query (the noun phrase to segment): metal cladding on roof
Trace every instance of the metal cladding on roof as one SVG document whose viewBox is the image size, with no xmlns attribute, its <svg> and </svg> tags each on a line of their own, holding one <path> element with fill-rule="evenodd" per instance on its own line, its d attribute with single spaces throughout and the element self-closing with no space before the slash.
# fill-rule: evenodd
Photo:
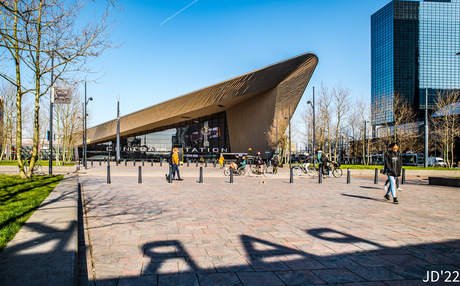
<svg viewBox="0 0 460 286">
<path fill-rule="evenodd" d="M 245 144 L 241 141 L 255 140 L 260 142 L 250 143 L 255 146 L 266 144 L 266 138 L 259 138 L 267 126 L 273 125 L 273 120 L 279 112 L 287 113 L 288 106 L 294 112 L 316 67 L 318 60 L 317 56 L 311 53 L 306 53 L 211 86 L 138 111 L 120 118 L 120 136 L 140 135 L 155 132 L 185 121 L 224 111 L 226 112 L 229 129 L 230 142 L 233 152 L 239 152 L 233 148 L 240 149 Z M 99 143 L 115 139 L 116 135 L 116 119 L 88 129 L 88 137 L 92 144 Z M 236 122 L 251 122 L 251 126 L 246 126 L 253 131 L 262 128 L 261 132 L 255 132 L 256 138 L 242 134 L 231 134 L 236 131 L 234 126 Z M 259 107 L 265 110 L 256 111 L 254 116 L 243 112 L 250 107 L 255 110 Z"/>
</svg>

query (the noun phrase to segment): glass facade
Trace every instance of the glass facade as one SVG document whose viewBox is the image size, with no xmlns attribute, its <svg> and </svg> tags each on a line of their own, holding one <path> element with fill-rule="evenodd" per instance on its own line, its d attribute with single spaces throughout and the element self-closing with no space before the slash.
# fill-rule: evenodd
<svg viewBox="0 0 460 286">
<path fill-rule="evenodd" d="M 460 89 L 460 57 L 455 54 L 460 51 L 460 0 L 402 1 L 394 0 L 371 16 L 371 84 L 372 124 L 376 125 L 393 122 L 393 96 L 397 94 L 403 97 L 409 104 L 413 105 L 422 117 L 425 106 L 425 95 L 427 90 L 429 95 L 429 108 L 434 109 L 434 98 L 438 95 L 454 89 Z"/>
<path fill-rule="evenodd" d="M 185 121 L 178 124 L 157 129 L 149 130 L 143 133 L 120 138 L 121 152 L 121 159 L 132 160 L 159 160 L 168 156 L 173 147 L 178 147 L 183 160 L 201 158 L 212 158 L 224 153 L 231 152 L 225 111 L 204 117 L 194 119 L 183 117 Z M 109 156 L 115 156 L 116 148 L 116 141 L 114 140 L 95 145 L 88 146 L 88 160 L 97 160 L 105 158 Z"/>
</svg>

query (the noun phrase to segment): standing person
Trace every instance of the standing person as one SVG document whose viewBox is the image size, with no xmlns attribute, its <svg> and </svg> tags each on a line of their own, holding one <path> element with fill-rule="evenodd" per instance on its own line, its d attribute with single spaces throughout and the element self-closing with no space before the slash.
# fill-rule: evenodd
<svg viewBox="0 0 460 286">
<path fill-rule="evenodd" d="M 402 159 L 401 154 L 399 151 L 399 146 L 395 143 L 389 144 L 389 151 L 385 154 L 384 159 L 384 167 L 390 183 L 390 185 L 386 194 L 384 197 L 387 201 L 390 201 L 390 197 L 389 194 L 391 193 L 393 197 L 393 203 L 398 204 L 399 202 L 397 197 L 396 180 L 401 174 L 402 166 Z"/>
<path fill-rule="evenodd" d="M 278 156 L 275 156 L 273 160 L 273 164 L 274 170 L 273 168 L 274 174 L 277 174 L 279 163 L 279 161 Z"/>
<path fill-rule="evenodd" d="M 181 179 L 179 171 L 179 161 L 178 148 L 174 148 L 173 150 L 172 159 L 172 170 L 173 180 L 175 177 L 176 172 L 177 174 L 177 180 L 181 181 L 184 179 Z"/>
<path fill-rule="evenodd" d="M 219 160 L 220 169 L 222 169 L 223 168 L 224 158 L 222 154 L 221 153 Z"/>
</svg>

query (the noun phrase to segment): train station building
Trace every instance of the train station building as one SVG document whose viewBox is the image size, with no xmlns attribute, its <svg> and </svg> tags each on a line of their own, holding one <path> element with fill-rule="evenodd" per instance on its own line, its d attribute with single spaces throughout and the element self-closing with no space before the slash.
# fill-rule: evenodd
<svg viewBox="0 0 460 286">
<path fill-rule="evenodd" d="M 255 153 L 259 151 L 263 154 L 268 154 L 274 151 L 267 143 L 266 131 L 276 124 L 275 120 L 279 115 L 288 116 L 287 111 L 290 107 L 292 116 L 309 82 L 318 62 L 317 56 L 311 53 L 306 53 L 190 93 L 127 115 L 120 118 L 120 148 L 121 158 L 129 160 L 156 159 L 169 155 L 171 148 L 176 147 L 180 148 L 185 160 L 201 157 L 208 158 L 218 156 L 222 153 Z M 89 141 L 87 152 L 88 159 L 116 154 L 117 119 L 108 122 L 88 129 L 86 134 Z"/>
</svg>

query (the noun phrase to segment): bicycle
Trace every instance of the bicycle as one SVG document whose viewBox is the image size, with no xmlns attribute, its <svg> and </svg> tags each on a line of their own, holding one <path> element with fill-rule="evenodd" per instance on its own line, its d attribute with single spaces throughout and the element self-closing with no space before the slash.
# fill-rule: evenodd
<svg viewBox="0 0 460 286">
<path fill-rule="evenodd" d="M 292 171 L 295 176 L 299 176 L 303 173 L 304 173 L 310 176 L 315 176 L 316 174 L 316 169 L 314 166 L 310 166 L 310 163 L 304 163 L 300 165 L 293 168 L 293 171 Z"/>
<path fill-rule="evenodd" d="M 36 174 L 37 175 L 42 174 L 42 168 L 41 164 L 37 163 L 34 166 L 32 173 L 32 174 Z M 24 172 L 27 173 L 28 173 L 29 169 L 29 165 L 28 162 L 25 162 L 24 168 Z M 18 173 L 20 173 L 19 168 L 18 166 Z"/>
<path fill-rule="evenodd" d="M 230 169 L 234 170 L 233 171 L 233 174 L 236 175 L 240 176 L 244 176 L 246 172 L 244 167 L 240 167 L 236 168 L 229 167 L 224 170 L 224 175 L 226 176 L 230 176 L 231 172 Z"/>
<path fill-rule="evenodd" d="M 340 168 L 341 164 L 337 162 L 333 161 L 335 162 L 331 162 L 332 167 L 331 169 L 327 168 L 324 168 L 322 169 L 323 173 L 323 178 L 327 178 L 325 177 L 328 176 L 328 172 L 331 171 L 333 176 L 336 178 L 340 178 L 343 174 L 343 170 Z M 318 172 L 319 174 L 319 168 L 315 168 Z"/>
<path fill-rule="evenodd" d="M 262 175 L 265 177 L 269 178 L 273 176 L 274 172 L 274 168 L 273 165 L 268 166 L 265 164 L 259 166 L 257 165 L 253 165 L 249 167 L 247 171 L 247 175 L 250 177 L 254 177 Z"/>
</svg>

